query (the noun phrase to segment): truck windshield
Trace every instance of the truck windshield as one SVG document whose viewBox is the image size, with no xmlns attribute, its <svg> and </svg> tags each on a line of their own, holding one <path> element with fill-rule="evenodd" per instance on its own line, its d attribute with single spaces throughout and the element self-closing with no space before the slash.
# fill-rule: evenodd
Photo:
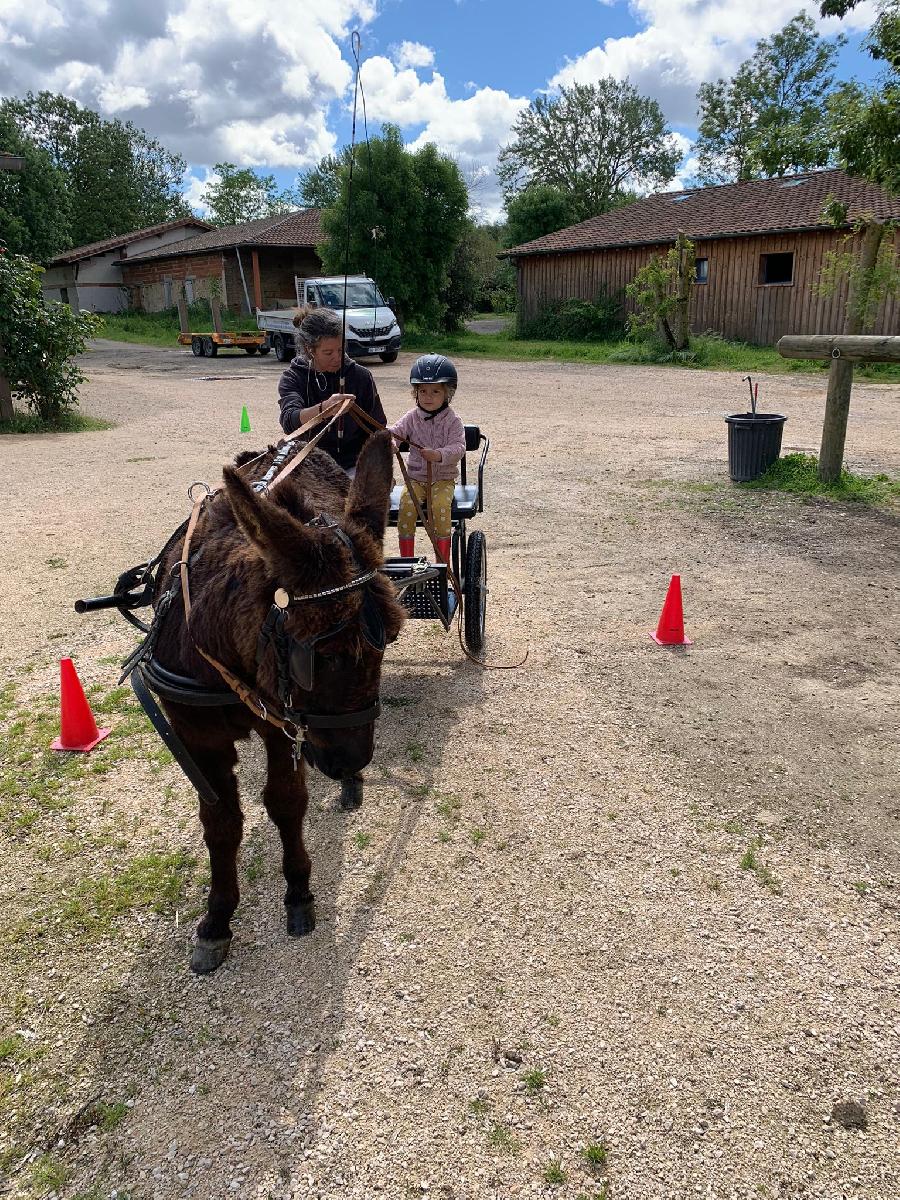
<svg viewBox="0 0 900 1200">
<path fill-rule="evenodd" d="M 346 284 L 347 308 L 354 308 L 373 307 L 377 305 L 385 306 L 385 302 L 380 292 L 372 282 L 350 281 Z M 318 290 L 321 304 L 327 307 L 341 309 L 344 305 L 344 285 L 342 281 L 338 283 L 318 284 Z"/>
</svg>

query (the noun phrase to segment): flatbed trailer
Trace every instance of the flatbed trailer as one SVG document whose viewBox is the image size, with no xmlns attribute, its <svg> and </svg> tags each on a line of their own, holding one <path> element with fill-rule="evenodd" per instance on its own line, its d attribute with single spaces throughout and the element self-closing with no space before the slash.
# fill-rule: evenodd
<svg viewBox="0 0 900 1200">
<path fill-rule="evenodd" d="M 270 348 L 264 333 L 257 329 L 237 331 L 227 331 L 222 328 L 220 303 L 214 296 L 210 302 L 214 330 L 207 332 L 190 331 L 186 302 L 181 298 L 178 303 L 180 330 L 177 340 L 180 345 L 190 346 L 195 357 L 216 357 L 220 348 L 243 350 L 247 355 L 268 354 Z"/>
</svg>

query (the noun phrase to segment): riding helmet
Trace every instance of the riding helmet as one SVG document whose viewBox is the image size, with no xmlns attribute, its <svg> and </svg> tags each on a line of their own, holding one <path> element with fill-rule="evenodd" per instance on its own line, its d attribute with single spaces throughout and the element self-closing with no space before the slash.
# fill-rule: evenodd
<svg viewBox="0 0 900 1200">
<path fill-rule="evenodd" d="M 430 354 L 419 357 L 413 365 L 410 375 L 410 384 L 414 386 L 424 384 L 444 383 L 456 389 L 458 381 L 457 371 L 451 360 L 441 354 Z"/>
</svg>

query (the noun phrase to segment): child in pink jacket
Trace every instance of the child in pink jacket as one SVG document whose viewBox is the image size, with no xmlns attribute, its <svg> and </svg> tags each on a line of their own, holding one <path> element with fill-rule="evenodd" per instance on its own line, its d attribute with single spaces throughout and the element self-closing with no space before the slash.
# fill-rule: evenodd
<svg viewBox="0 0 900 1200">
<path fill-rule="evenodd" d="M 431 466 L 433 511 L 429 514 L 435 526 L 438 555 L 449 565 L 451 542 L 451 510 L 459 463 L 465 451 L 465 433 L 463 423 L 450 406 L 458 381 L 457 371 L 450 360 L 437 353 L 418 358 L 411 370 L 410 381 L 417 406 L 388 428 L 397 441 L 409 441 L 411 445 L 407 467 L 415 494 L 421 504 L 425 500 L 428 462 Z M 398 517 L 399 552 L 405 557 L 413 557 L 417 513 L 408 489 L 404 487 Z"/>
</svg>

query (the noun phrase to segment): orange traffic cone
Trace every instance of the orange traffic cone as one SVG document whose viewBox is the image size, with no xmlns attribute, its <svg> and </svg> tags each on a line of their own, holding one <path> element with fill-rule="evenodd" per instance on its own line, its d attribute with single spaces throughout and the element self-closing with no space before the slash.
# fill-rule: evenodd
<svg viewBox="0 0 900 1200">
<path fill-rule="evenodd" d="M 680 575 L 674 574 L 671 578 L 656 632 L 649 635 L 661 646 L 692 645 L 692 641 L 685 636 Z"/>
<path fill-rule="evenodd" d="M 110 733 L 110 728 L 98 729 L 71 658 L 65 658 L 60 661 L 61 687 L 61 735 L 50 744 L 53 750 L 79 751 L 88 752 Z"/>
</svg>

